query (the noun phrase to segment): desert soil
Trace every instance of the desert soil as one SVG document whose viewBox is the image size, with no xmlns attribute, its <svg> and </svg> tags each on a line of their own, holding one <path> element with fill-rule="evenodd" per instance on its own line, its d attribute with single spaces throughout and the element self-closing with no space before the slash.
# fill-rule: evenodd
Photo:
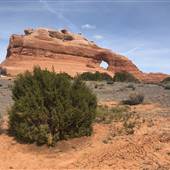
<svg viewBox="0 0 170 170">
<path fill-rule="evenodd" d="M 113 122 L 108 124 L 100 123 L 93 123 L 94 132 L 91 137 L 84 137 L 58 142 L 54 148 L 49 148 L 46 146 L 38 147 L 33 144 L 22 144 L 17 142 L 13 137 L 9 136 L 7 132 L 8 128 L 8 118 L 6 114 L 6 110 L 12 103 L 10 88 L 12 81 L 0 80 L 1 87 L 0 88 L 0 111 L 3 112 L 3 124 L 0 139 L 0 169 L 4 170 L 9 169 L 13 169 L 17 170 L 24 169 L 32 170 L 63 169 L 116 169 L 114 170 L 123 169 L 127 169 L 156 170 L 166 170 L 170 169 L 170 109 L 169 105 L 170 99 L 170 91 L 166 91 L 159 86 L 151 85 L 143 85 L 139 88 L 134 89 L 144 92 L 146 96 L 144 104 L 131 107 L 130 110 L 138 117 L 134 133 L 130 135 L 118 133 L 119 122 Z M 98 88 L 93 87 L 94 83 L 88 82 L 90 86 L 98 96 L 99 102 L 104 105 L 113 106 L 119 103 L 122 99 L 126 98 L 131 89 L 126 88 L 127 84 L 121 84 L 107 85 L 105 84 Z M 128 89 L 122 92 L 122 88 Z"/>
<path fill-rule="evenodd" d="M 170 90 L 166 90 L 161 86 L 153 84 L 145 84 L 125 83 L 120 83 L 116 82 L 116 83 L 110 85 L 105 82 L 98 82 L 88 81 L 90 82 L 86 82 L 86 83 L 92 90 L 97 96 L 98 100 L 98 102 L 109 101 L 113 101 L 120 102 L 128 98 L 129 94 L 134 93 L 139 93 L 144 95 L 145 96 L 144 103 L 150 104 L 154 103 L 155 104 L 159 104 L 163 107 L 170 107 Z M 11 87 L 13 83 L 13 79 L 0 79 L 0 113 L 4 114 L 9 109 L 13 102 L 11 95 L 12 95 L 11 91 Z M 128 87 L 132 85 L 135 89 L 130 88 Z"/>
<path fill-rule="evenodd" d="M 119 102 L 128 98 L 129 94 L 134 93 L 139 93 L 144 95 L 145 99 L 144 98 L 144 103 L 156 103 L 161 105 L 162 106 L 166 107 L 170 107 L 170 90 L 165 90 L 162 86 L 154 84 L 143 84 L 127 83 L 123 83 L 117 82 L 113 84 L 108 84 L 105 82 L 94 82 L 90 81 L 85 83 L 92 89 L 97 96 L 99 101 L 117 101 Z M 133 86 L 134 88 L 134 89 L 130 87 Z"/>
</svg>

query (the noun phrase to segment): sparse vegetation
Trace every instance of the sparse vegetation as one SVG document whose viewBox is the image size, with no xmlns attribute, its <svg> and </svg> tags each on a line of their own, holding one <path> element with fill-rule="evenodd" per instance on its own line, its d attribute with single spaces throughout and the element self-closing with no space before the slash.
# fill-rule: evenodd
<svg viewBox="0 0 170 170">
<path fill-rule="evenodd" d="M 126 134 L 129 135 L 134 133 L 135 123 L 134 122 L 126 121 L 125 121 L 123 125 L 125 130 Z"/>
<path fill-rule="evenodd" d="M 165 84 L 164 87 L 166 90 L 170 90 L 170 82 L 169 84 Z"/>
<path fill-rule="evenodd" d="M 82 80 L 91 81 L 113 81 L 112 77 L 110 76 L 106 73 L 94 72 L 96 73 L 86 72 L 84 73 L 83 73 L 80 75 L 79 76 Z"/>
<path fill-rule="evenodd" d="M 60 32 L 53 31 L 49 31 L 48 30 L 49 34 L 50 37 L 60 39 L 66 41 L 70 41 L 74 39 L 73 36 L 72 36 L 68 34 L 67 34 L 66 30 L 62 30 L 60 34 Z"/>
<path fill-rule="evenodd" d="M 108 124 L 106 123 L 111 123 L 113 121 L 121 121 L 126 119 L 128 119 L 126 118 L 130 116 L 129 112 L 129 108 L 125 106 L 120 106 L 112 108 L 108 108 L 107 106 L 100 106 L 97 108 L 96 117 L 96 121 L 98 122 L 102 122 Z"/>
<path fill-rule="evenodd" d="M 4 68 L 0 67 L 0 75 L 2 75 L 6 76 L 7 74 L 7 70 Z"/>
<path fill-rule="evenodd" d="M 10 133 L 22 142 L 31 143 L 35 142 L 39 145 L 44 144 L 53 145 L 59 140 L 88 135 L 91 135 L 92 131 L 92 123 L 95 118 L 96 104 L 97 106 L 96 97 L 92 93 L 90 89 L 78 78 L 72 81 L 64 74 L 55 74 L 54 72 L 50 72 L 46 70 L 42 70 L 39 68 L 35 68 L 33 73 L 27 72 L 23 75 L 19 75 L 15 81 L 14 80 L 14 85 L 12 90 L 13 94 L 14 105 L 9 113 L 9 127 Z"/>
<path fill-rule="evenodd" d="M 136 89 L 134 85 L 133 84 L 129 84 L 128 83 L 127 88 L 129 88 L 133 90 L 135 90 Z"/>
<path fill-rule="evenodd" d="M 60 31 L 64 34 L 67 34 L 69 32 L 65 29 L 63 29 Z"/>
<path fill-rule="evenodd" d="M 123 104 L 132 105 L 137 105 L 143 103 L 144 99 L 144 95 L 136 93 L 132 93 L 128 96 L 130 97 L 126 100 L 122 101 Z"/>
<path fill-rule="evenodd" d="M 72 41 L 74 39 L 73 36 L 69 35 L 70 34 L 65 34 L 63 38 L 63 40 L 68 41 Z"/>
<path fill-rule="evenodd" d="M 165 88 L 163 89 L 170 90 L 170 77 L 165 78 L 161 83 L 161 87 L 162 86 Z"/>
<path fill-rule="evenodd" d="M 53 38 L 61 39 L 62 41 L 63 37 L 63 34 L 59 32 L 53 31 L 47 31 L 49 32 L 49 36 Z"/>
<path fill-rule="evenodd" d="M 64 72 L 62 72 L 61 71 L 60 76 L 63 76 L 71 80 L 73 79 L 70 75 Z"/>
<path fill-rule="evenodd" d="M 40 150 L 36 147 L 32 146 L 30 147 L 37 151 L 34 152 L 30 151 L 26 161 L 29 162 L 30 157 L 36 157 L 37 165 L 29 165 L 28 169 L 36 169 L 38 165 L 44 163 L 41 167 L 54 168 L 59 169 L 57 163 L 51 167 L 49 160 L 55 161 L 59 160 L 59 164 L 63 167 L 61 162 L 65 162 L 65 159 L 58 159 L 62 153 L 71 159 L 70 152 L 66 152 L 69 151 L 82 155 L 86 152 L 94 152 L 94 155 L 105 154 L 114 156 L 115 151 L 119 153 L 118 148 L 123 148 L 120 154 L 132 150 L 132 154 L 130 156 L 138 160 L 140 159 L 140 155 L 136 157 L 136 148 L 140 153 L 144 153 L 141 149 L 147 144 L 153 144 L 152 150 L 147 150 L 148 153 L 155 153 L 162 154 L 166 157 L 169 153 L 161 151 L 165 143 L 165 148 L 168 141 L 168 128 L 162 131 L 162 127 L 168 127 L 169 105 L 170 93 L 161 86 L 147 84 L 121 83 L 117 82 L 112 85 L 107 85 L 107 82 L 102 82 L 87 81 L 86 83 L 98 96 L 99 105 L 107 105 L 98 107 L 95 122 L 93 125 L 95 130 L 93 135 L 89 138 L 82 138 L 74 140 L 62 141 L 57 144 L 57 149 L 53 148 L 58 156 L 50 155 L 45 159 L 42 160 L 42 155 L 31 155 Z M 19 158 L 24 157 L 25 152 L 28 152 L 27 144 L 23 147 L 10 137 L 6 132 L 7 128 L 6 117 L 2 120 L 4 121 L 0 133 L 1 141 L 3 141 L 5 147 L 1 147 L 2 153 L 6 155 L 5 158 L 10 158 L 11 152 L 14 157 L 18 158 L 18 150 L 19 152 Z M 0 113 L 5 115 L 7 107 L 12 104 L 11 100 L 11 92 L 9 86 L 13 85 L 13 80 L 6 79 L 1 78 L 0 82 L 3 86 L 0 90 L 0 104 L 1 102 Z M 119 101 L 125 100 L 132 91 L 133 85 L 136 87 L 135 92 L 144 94 L 146 101 L 146 105 L 142 105 L 138 107 L 125 105 L 117 105 Z M 12 165 L 10 169 L 14 168 L 15 161 L 21 161 L 15 158 L 11 164 L 11 159 L 7 159 L 7 163 Z M 47 143 L 53 145 L 53 137 L 49 132 L 48 136 Z M 41 154 L 47 154 L 47 149 L 43 147 L 41 150 Z M 28 117 L 25 119 L 20 117 L 20 122 L 30 121 Z M 89 153 L 83 161 L 89 164 Z M 23 115 L 23 113 L 18 112 L 18 117 Z M 100 156 L 94 163 L 99 162 L 100 160 Z M 108 162 L 114 166 L 116 162 Z M 162 107 L 155 105 L 155 103 L 159 103 Z M 8 167 L 2 164 L 2 169 Z M 76 80 L 72 79 L 71 81 L 71 85 Z M 23 163 L 20 168 L 27 166 Z M 120 159 L 124 158 L 124 153 L 120 158 Z M 4 156 L 2 155 L 2 163 L 4 160 Z M 31 96 L 29 100 L 34 100 Z M 100 165 L 105 168 L 105 164 Z M 55 92 L 55 87 L 54 86 L 54 91 L 49 93 Z M 93 146 L 88 148 L 87 145 Z M 34 106 L 32 110 L 36 110 Z M 34 122 L 38 122 L 39 118 Z M 150 140 L 142 140 L 145 138 Z M 134 142 L 137 138 L 138 142 Z M 106 161 L 109 159 L 106 156 Z M 51 106 L 51 99 L 49 103 Z M 103 148 L 105 149 L 104 152 L 103 154 Z M 159 162 L 159 159 L 155 161 Z M 126 157 L 129 159 L 127 154 Z M 157 142 L 159 142 L 157 146 Z"/>
<path fill-rule="evenodd" d="M 115 75 L 113 79 L 115 82 L 132 82 L 139 83 L 140 81 L 130 73 L 123 71 L 125 72 L 119 72 L 115 73 Z"/>
<path fill-rule="evenodd" d="M 164 83 L 170 83 L 170 77 L 168 77 L 166 78 L 161 82 Z"/>
<path fill-rule="evenodd" d="M 113 80 L 109 80 L 108 79 L 107 84 L 112 85 L 114 84 L 114 81 Z"/>
<path fill-rule="evenodd" d="M 109 108 L 106 106 L 101 106 L 97 108 L 96 122 L 97 121 L 99 123 L 109 124 L 113 122 L 114 122 L 116 126 L 116 122 L 120 125 L 118 129 L 115 129 L 114 134 L 113 136 L 117 135 L 115 134 L 120 135 L 125 134 L 130 135 L 134 133 L 135 123 L 135 116 L 133 112 L 131 112 L 129 107 L 127 106 L 119 106 L 111 108 Z"/>
</svg>

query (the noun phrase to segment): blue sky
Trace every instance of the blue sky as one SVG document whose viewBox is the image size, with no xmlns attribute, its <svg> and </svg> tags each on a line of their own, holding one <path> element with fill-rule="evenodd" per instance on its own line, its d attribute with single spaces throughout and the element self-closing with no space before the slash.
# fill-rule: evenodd
<svg viewBox="0 0 170 170">
<path fill-rule="evenodd" d="M 170 0 L 156 0 L 150 1 L 142 0 L 116 0 L 118 1 L 110 0 L 73 0 L 0 0 L 0 61 L 5 60 L 6 50 L 8 43 L 10 34 L 21 34 L 25 28 L 47 27 L 56 29 L 67 28 L 74 32 L 82 32 L 84 36 L 88 37 L 90 40 L 94 40 L 100 46 L 111 49 L 116 52 L 120 53 L 127 56 L 142 70 L 146 72 L 159 72 L 170 73 Z"/>
</svg>

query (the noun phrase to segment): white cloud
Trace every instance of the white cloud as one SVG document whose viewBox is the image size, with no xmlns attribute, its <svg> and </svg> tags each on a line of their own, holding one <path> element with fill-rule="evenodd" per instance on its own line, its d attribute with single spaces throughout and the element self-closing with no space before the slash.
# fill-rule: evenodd
<svg viewBox="0 0 170 170">
<path fill-rule="evenodd" d="M 81 28 L 84 29 L 96 29 L 96 26 L 95 25 L 85 24 L 86 25 L 82 25 Z"/>
<path fill-rule="evenodd" d="M 98 40 L 100 40 L 104 38 L 102 35 L 95 35 L 92 37 Z"/>
</svg>

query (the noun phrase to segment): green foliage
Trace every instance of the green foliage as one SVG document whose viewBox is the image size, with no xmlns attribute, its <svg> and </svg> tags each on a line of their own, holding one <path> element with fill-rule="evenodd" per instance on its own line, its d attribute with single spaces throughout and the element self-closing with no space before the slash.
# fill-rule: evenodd
<svg viewBox="0 0 170 170">
<path fill-rule="evenodd" d="M 60 76 L 63 76 L 71 80 L 73 79 L 70 75 L 64 72 L 62 72 L 61 71 Z"/>
<path fill-rule="evenodd" d="M 50 72 L 46 70 L 42 70 L 39 68 L 35 68 L 32 74 L 29 71 L 22 75 L 19 75 L 15 81 L 12 91 L 13 94 L 14 104 L 9 114 L 9 127 L 10 133 L 16 137 L 19 140 L 23 142 L 30 143 L 36 142 L 39 145 L 44 144 L 53 145 L 59 140 L 82 136 L 87 135 L 91 135 L 92 131 L 92 123 L 95 117 L 96 106 L 97 104 L 96 100 L 96 96 L 92 94 L 91 90 L 78 78 L 73 81 L 70 80 L 67 75 L 63 74 L 55 74 L 54 72 Z"/>
<path fill-rule="evenodd" d="M 123 101 L 123 104 L 132 105 L 137 105 L 143 103 L 144 99 L 144 95 L 135 93 L 132 93 L 130 94 L 128 99 Z"/>
<path fill-rule="evenodd" d="M 86 72 L 84 73 L 83 73 L 80 75 L 79 76 L 82 80 L 91 81 L 112 81 L 113 80 L 111 76 L 110 76 L 106 73 L 94 72 L 96 73 Z"/>
<path fill-rule="evenodd" d="M 115 75 L 113 79 L 115 82 L 132 82 L 139 83 L 140 81 L 130 73 L 123 71 L 125 72 L 119 72 L 115 73 Z"/>
</svg>

